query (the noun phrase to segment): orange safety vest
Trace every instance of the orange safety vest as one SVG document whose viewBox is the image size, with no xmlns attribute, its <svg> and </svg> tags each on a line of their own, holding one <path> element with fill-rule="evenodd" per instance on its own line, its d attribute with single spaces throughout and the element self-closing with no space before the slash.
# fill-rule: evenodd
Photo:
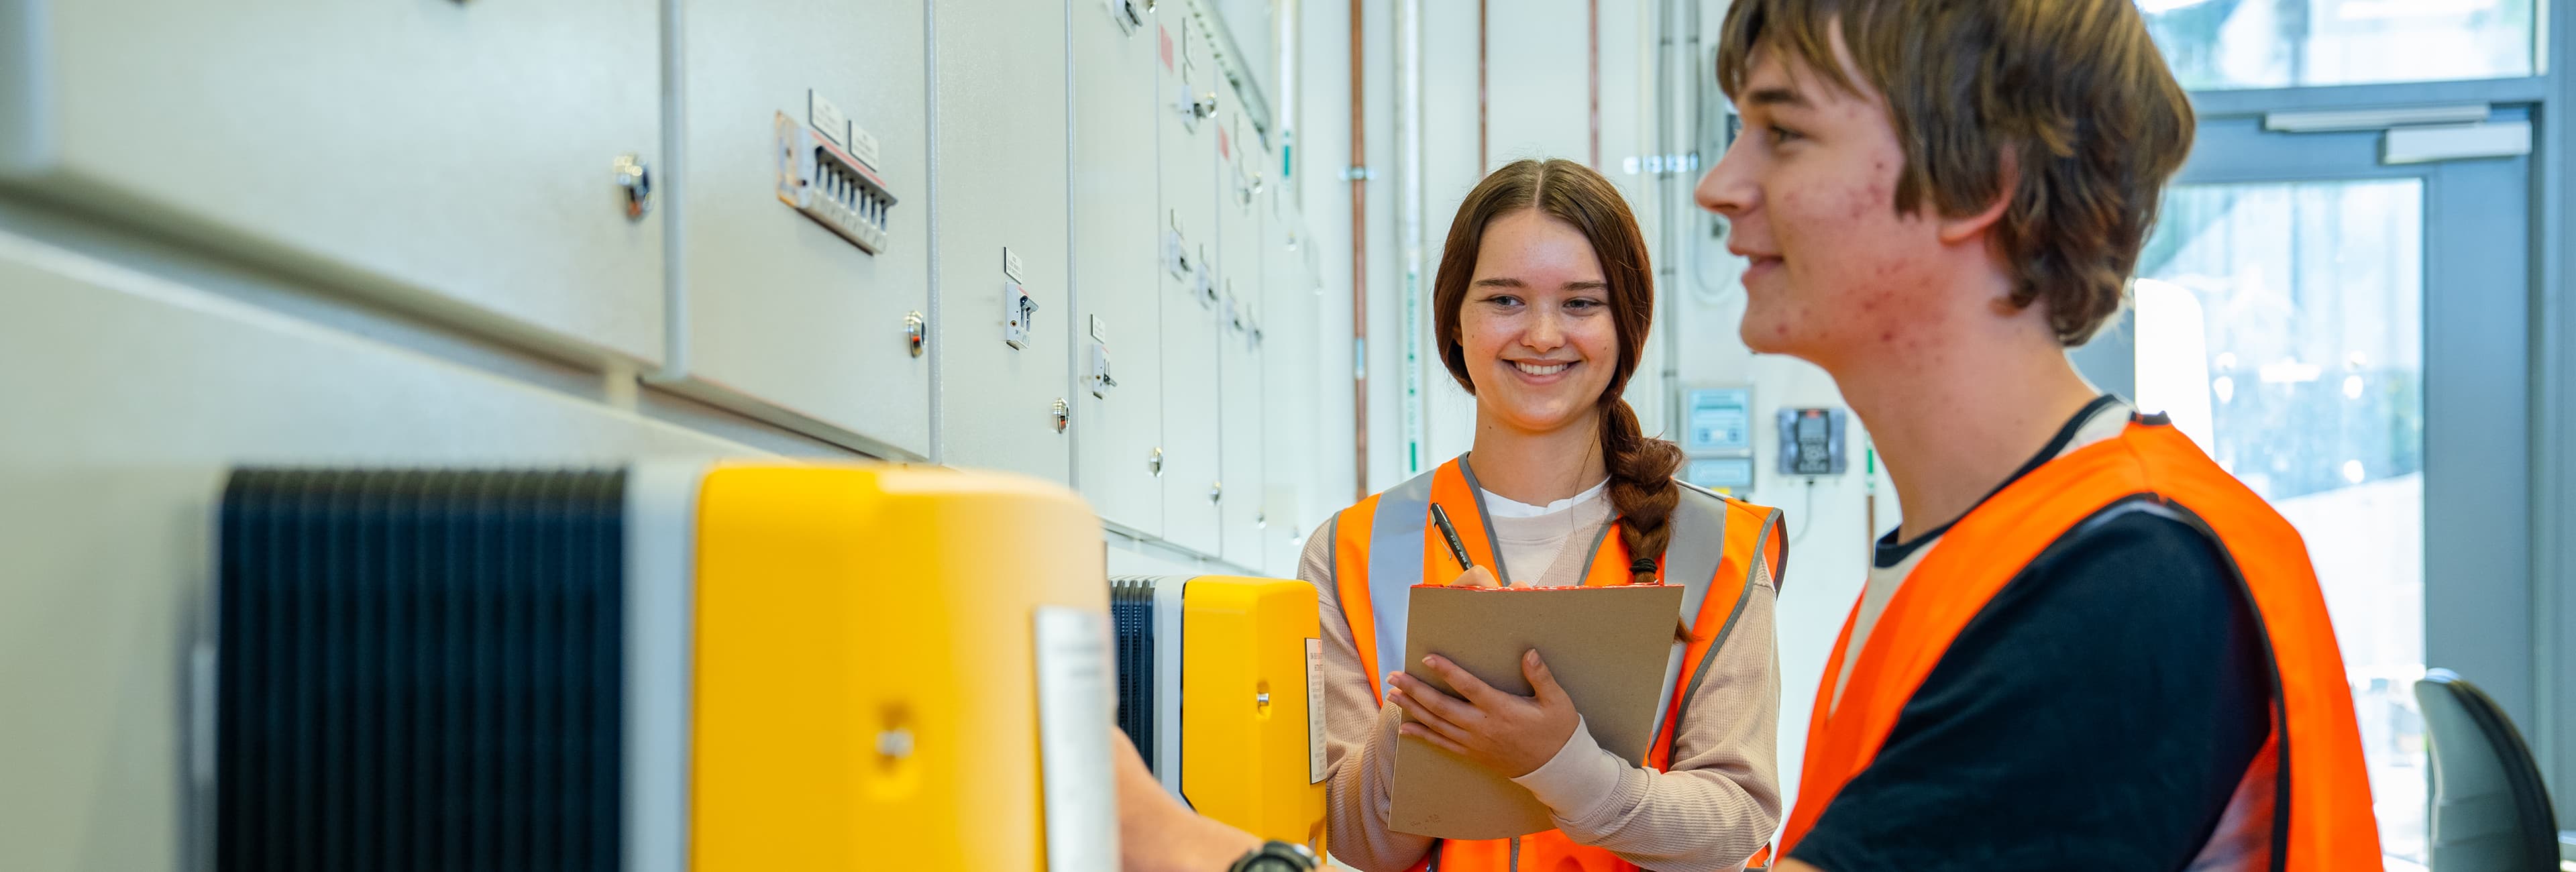
<svg viewBox="0 0 2576 872">
<path fill-rule="evenodd" d="M 2270 805 L 2272 868 L 2296 872 L 2378 869 L 2381 858 L 2352 699 L 2325 603 L 2302 540 L 2290 524 L 2160 417 L 2139 417 L 2120 435 L 2050 461 L 1999 491 L 1954 524 L 1903 582 L 1867 639 L 1836 707 L 1833 696 L 1853 629 L 1848 619 L 1818 689 L 1798 798 L 1779 845 L 1784 856 L 1797 845 L 1842 788 L 1869 765 L 1909 700 L 1964 627 L 2009 580 L 2077 525 L 2152 500 L 2195 521 L 2219 543 L 2256 611 L 2273 674 L 2270 738 L 2248 768 L 2230 813 Z"/>
<path fill-rule="evenodd" d="M 1334 584 L 1373 696 L 1381 694 L 1384 681 L 1403 662 L 1410 587 L 1425 583 L 1446 585 L 1461 571 L 1429 514 L 1432 504 L 1442 506 L 1476 564 L 1497 569 L 1497 579 L 1506 581 L 1482 506 L 1482 491 L 1462 457 L 1339 512 L 1334 533 Z M 1673 533 L 1656 569 L 1658 582 L 1670 576 L 1686 587 L 1680 614 L 1693 620 L 1689 641 L 1671 660 L 1658 701 L 1659 728 L 1644 765 L 1660 770 L 1670 762 L 1672 737 L 1696 689 L 1696 677 L 1722 645 L 1749 600 L 1755 568 L 1767 562 L 1776 589 L 1786 563 L 1779 511 L 1727 498 L 1685 483 L 1671 521 Z M 1552 830 L 1512 839 L 1438 842 L 1416 870 L 1547 870 L 1551 872 L 1624 872 L 1637 868 L 1603 849 L 1575 843 L 1561 832 Z M 1620 537 L 1611 534 L 1612 522 L 1595 541 L 1584 585 L 1630 584 L 1632 559 Z"/>
</svg>

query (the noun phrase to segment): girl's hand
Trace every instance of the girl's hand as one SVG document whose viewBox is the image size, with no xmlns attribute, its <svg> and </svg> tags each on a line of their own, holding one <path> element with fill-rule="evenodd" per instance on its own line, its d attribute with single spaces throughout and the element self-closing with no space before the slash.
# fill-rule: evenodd
<svg viewBox="0 0 2576 872">
<path fill-rule="evenodd" d="M 1536 694 L 1525 697 L 1499 691 L 1438 655 L 1424 658 L 1424 667 L 1456 689 L 1463 699 L 1450 696 L 1403 672 L 1393 673 L 1388 697 L 1416 720 L 1400 726 L 1401 735 L 1416 736 L 1514 778 L 1526 775 L 1552 759 L 1572 734 L 1579 720 L 1576 710 L 1534 649 L 1522 657 L 1522 668 Z"/>
</svg>

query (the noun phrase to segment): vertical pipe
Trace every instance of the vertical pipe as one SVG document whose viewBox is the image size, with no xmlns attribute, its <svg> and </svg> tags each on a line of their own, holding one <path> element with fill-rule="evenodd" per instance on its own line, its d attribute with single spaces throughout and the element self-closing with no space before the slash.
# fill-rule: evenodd
<svg viewBox="0 0 2576 872">
<path fill-rule="evenodd" d="M 1597 172 L 1601 166 L 1601 143 L 1600 100 L 1601 84 L 1600 61 L 1600 31 L 1599 0 L 1588 0 L 1589 141 L 1589 166 Z"/>
<path fill-rule="evenodd" d="M 1684 150 L 1678 146 L 1674 122 L 1675 78 L 1674 42 L 1675 32 L 1674 0 L 1655 0 L 1658 10 L 1655 18 L 1654 83 L 1655 121 L 1653 149 L 1659 156 L 1644 163 L 1654 171 L 1653 185 L 1658 213 L 1657 289 L 1661 354 L 1660 380 L 1664 433 L 1680 433 L 1682 424 L 1679 346 L 1677 339 L 1681 329 L 1680 265 L 1685 237 L 1679 228 L 1685 216 L 1679 206 L 1676 180 L 1683 175 L 1671 163 Z"/>
<path fill-rule="evenodd" d="M 1425 343 L 1422 309 L 1424 183 L 1422 79 L 1422 0 L 1397 0 L 1395 15 L 1395 57 L 1397 82 L 1394 118 L 1397 156 L 1396 179 L 1398 248 L 1402 272 L 1402 400 L 1401 417 L 1406 475 L 1421 472 L 1424 463 L 1423 350 Z"/>
<path fill-rule="evenodd" d="M 1355 461 L 1355 501 L 1368 496 L 1368 413 L 1367 344 L 1366 171 L 1363 22 L 1365 0 L 1349 0 L 1350 159 L 1352 276 L 1351 295 L 1353 320 Z"/>
<path fill-rule="evenodd" d="M 1487 50 L 1488 40 L 1488 7 L 1490 0 L 1477 0 L 1477 90 L 1478 98 L 1477 143 L 1477 174 L 1480 179 L 1491 170 L 1488 147 L 1488 119 L 1489 103 Z"/>
</svg>

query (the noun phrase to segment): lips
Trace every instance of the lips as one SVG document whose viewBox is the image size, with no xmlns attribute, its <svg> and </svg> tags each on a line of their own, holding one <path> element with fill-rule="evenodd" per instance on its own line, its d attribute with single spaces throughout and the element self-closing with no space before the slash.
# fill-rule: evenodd
<svg viewBox="0 0 2576 872">
<path fill-rule="evenodd" d="M 1512 361 L 1513 366 L 1526 375 L 1543 376 L 1552 375 L 1565 371 L 1574 365 L 1573 361 L 1557 362 L 1536 362 Z"/>
<path fill-rule="evenodd" d="M 1783 259 L 1777 256 L 1758 256 L 1752 256 L 1742 278 L 1748 283 L 1776 272 L 1783 264 Z"/>
</svg>

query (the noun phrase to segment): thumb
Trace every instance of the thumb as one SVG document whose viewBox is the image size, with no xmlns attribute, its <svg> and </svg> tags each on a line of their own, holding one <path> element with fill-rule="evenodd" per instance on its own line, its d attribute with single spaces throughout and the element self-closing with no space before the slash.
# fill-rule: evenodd
<svg viewBox="0 0 2576 872">
<path fill-rule="evenodd" d="M 1500 586 L 1490 570 L 1482 566 L 1476 566 L 1465 571 L 1450 582 L 1451 587 L 1472 587 L 1495 588 Z"/>
<path fill-rule="evenodd" d="M 1533 690 L 1534 697 L 1544 705 L 1554 705 L 1567 699 L 1565 692 L 1557 682 L 1539 654 L 1534 648 L 1525 653 L 1522 662 L 1523 671 Z"/>
</svg>

